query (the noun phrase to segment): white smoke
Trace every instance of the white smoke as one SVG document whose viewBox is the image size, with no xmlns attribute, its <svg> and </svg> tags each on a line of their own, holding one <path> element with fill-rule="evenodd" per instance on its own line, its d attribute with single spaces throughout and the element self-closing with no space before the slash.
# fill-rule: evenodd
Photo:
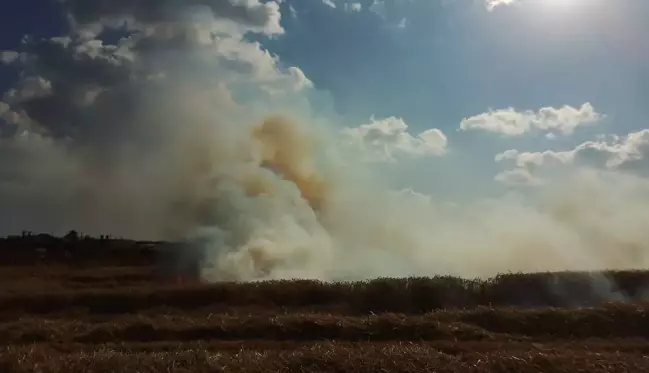
<svg viewBox="0 0 649 373">
<path fill-rule="evenodd" d="M 645 179 L 612 170 L 601 171 L 577 167 L 540 189 L 479 202 L 449 203 L 408 190 L 394 192 L 364 160 L 362 153 L 348 148 L 332 122 L 311 112 L 306 97 L 312 84 L 297 67 L 281 68 L 276 58 L 243 37 L 247 32 L 282 34 L 276 2 L 200 0 L 187 7 L 174 3 L 160 10 L 153 2 L 121 1 L 89 3 L 66 1 L 74 28 L 70 35 L 44 40 L 26 40 L 23 51 L 8 54 L 11 64 L 22 63 L 25 74 L 15 89 L 5 94 L 1 108 L 0 173 L 0 218 L 8 231 L 26 229 L 59 232 L 74 228 L 90 233 L 200 242 L 206 253 L 204 278 L 214 281 L 226 279 L 248 280 L 276 278 L 359 279 L 381 276 L 452 274 L 468 277 L 493 275 L 499 272 L 645 267 L 646 257 L 649 186 Z M 439 131 L 413 136 L 407 133 L 405 123 L 361 143 L 392 156 L 396 151 L 423 156 L 444 156 L 448 139 Z M 101 41 L 102 32 L 116 29 L 128 35 L 112 46 Z M 399 140 L 389 147 L 376 141 Z M 211 11 L 197 13 L 194 6 Z"/>
</svg>

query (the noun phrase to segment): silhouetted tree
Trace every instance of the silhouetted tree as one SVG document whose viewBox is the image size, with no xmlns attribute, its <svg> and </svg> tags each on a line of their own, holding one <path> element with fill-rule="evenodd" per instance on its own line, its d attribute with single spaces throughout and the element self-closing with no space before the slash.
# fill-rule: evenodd
<svg viewBox="0 0 649 373">
<path fill-rule="evenodd" d="M 65 240 L 70 241 L 77 241 L 79 238 L 78 232 L 74 230 L 70 230 L 64 237 Z"/>
</svg>

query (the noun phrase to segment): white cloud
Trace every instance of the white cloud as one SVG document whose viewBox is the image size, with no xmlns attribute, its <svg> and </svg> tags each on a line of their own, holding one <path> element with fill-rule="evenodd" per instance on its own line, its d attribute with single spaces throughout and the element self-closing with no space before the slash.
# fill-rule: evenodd
<svg viewBox="0 0 649 373">
<path fill-rule="evenodd" d="M 7 50 L 5 51 L 0 51 L 0 63 L 5 64 L 10 64 L 14 62 L 19 59 L 20 55 L 18 52 L 14 51 Z"/>
<path fill-rule="evenodd" d="M 289 82 L 291 83 L 289 87 L 291 91 L 300 91 L 300 90 L 313 87 L 313 83 L 304 73 L 299 67 L 292 66 L 287 69 L 287 75 L 289 78 Z"/>
<path fill-rule="evenodd" d="M 10 108 L 10 106 L 5 102 L 0 101 L 0 118 L 6 112 L 8 112 Z"/>
<path fill-rule="evenodd" d="M 496 7 L 505 5 L 509 5 L 514 3 L 518 0 L 485 0 L 485 5 L 488 11 L 493 11 Z"/>
<path fill-rule="evenodd" d="M 331 0 L 322 0 L 323 4 L 324 4 L 330 7 L 335 9 L 336 8 L 336 4 Z"/>
<path fill-rule="evenodd" d="M 362 4 L 358 2 L 353 2 L 355 3 L 345 3 L 344 7 L 345 9 L 345 11 L 352 12 L 360 12 L 362 9 Z"/>
<path fill-rule="evenodd" d="M 367 8 L 371 11 L 384 18 L 386 18 L 387 14 L 386 5 L 384 1 L 385 0 L 373 0 L 372 4 Z"/>
<path fill-rule="evenodd" d="M 216 22 L 224 22 L 250 31 L 259 32 L 269 35 L 277 35 L 285 32 L 280 23 L 281 17 L 279 3 L 275 1 L 243 0 L 226 1 L 218 0 L 203 0 L 190 4 L 183 2 L 174 2 L 166 5 L 165 10 L 157 1 L 138 3 L 138 6 L 132 6 L 131 1 L 93 2 L 88 3 L 84 0 L 67 0 L 66 3 L 70 16 L 74 21 L 78 33 L 93 38 L 106 26 L 118 27 L 126 23 L 129 27 L 136 28 L 149 27 L 153 26 L 171 28 L 178 25 L 177 20 L 190 12 L 189 8 L 199 6 L 202 14 Z"/>
<path fill-rule="evenodd" d="M 613 168 L 627 165 L 635 161 L 639 161 L 645 159 L 646 153 L 649 147 L 649 129 L 645 129 L 628 135 L 624 138 L 614 137 L 611 143 L 601 141 L 597 142 L 589 142 L 581 145 L 579 150 L 583 152 L 588 150 L 605 153 L 610 157 L 606 162 L 606 167 Z"/>
<path fill-rule="evenodd" d="M 507 170 L 500 173 L 496 175 L 495 180 L 505 185 L 512 186 L 535 186 L 544 184 L 543 180 L 539 178 L 534 176 L 529 170 L 522 168 L 517 168 L 515 169 Z"/>
<path fill-rule="evenodd" d="M 570 151 L 558 152 L 548 150 L 543 152 L 520 152 L 514 149 L 512 149 L 496 155 L 494 160 L 497 162 L 501 162 L 509 160 L 514 160 L 517 167 L 526 168 L 536 166 L 546 165 L 550 162 L 556 162 L 560 164 L 567 164 L 571 163 L 574 157 L 574 150 Z"/>
<path fill-rule="evenodd" d="M 230 77 L 239 81 L 243 79 L 257 85 L 268 93 L 287 92 L 294 92 L 313 87 L 313 83 L 307 78 L 301 69 L 293 66 L 283 69 L 279 65 L 279 60 L 277 56 L 272 55 L 257 42 L 246 42 L 237 37 L 225 37 L 213 41 L 205 47 L 208 58 L 212 56 L 228 67 Z"/>
<path fill-rule="evenodd" d="M 637 132 L 631 133 L 624 137 L 612 136 L 610 141 L 603 139 L 581 143 L 572 149 L 563 151 L 548 150 L 540 152 L 521 152 L 514 149 L 508 150 L 495 156 L 495 162 L 502 162 L 512 161 L 516 168 L 502 173 L 496 176 L 496 180 L 510 184 L 512 172 L 522 180 L 522 175 L 529 174 L 529 178 L 548 170 L 572 166 L 584 166 L 598 169 L 619 170 L 632 170 L 637 167 L 644 168 L 637 163 L 646 159 L 649 148 L 649 129 L 644 129 Z M 539 178 L 534 176 L 535 180 Z"/>
<path fill-rule="evenodd" d="M 372 117 L 370 123 L 353 128 L 346 128 L 341 132 L 348 145 L 353 145 L 365 153 L 368 161 L 396 162 L 396 156 L 401 154 L 413 156 L 438 156 L 446 153 L 448 140 L 440 129 L 429 129 L 414 136 L 407 132 L 408 127 L 404 120 L 393 116 L 378 120 Z"/>
<path fill-rule="evenodd" d="M 21 80 L 15 88 L 9 90 L 5 95 L 4 99 L 10 102 L 14 102 L 47 96 L 52 94 L 52 83 L 48 80 L 40 76 L 27 76 Z"/>
<path fill-rule="evenodd" d="M 603 119 L 604 115 L 597 112 L 590 103 L 584 103 L 579 109 L 566 105 L 560 108 L 546 107 L 540 109 L 536 112 L 529 110 L 519 112 L 512 108 L 493 110 L 463 119 L 460 124 L 460 129 L 464 131 L 469 130 L 480 130 L 502 134 L 508 136 L 519 136 L 536 130 L 554 134 L 569 135 L 573 133 L 577 127 L 593 123 Z"/>
<path fill-rule="evenodd" d="M 0 102 L 0 133 L 4 133 L 3 132 L 8 129 L 4 126 L 7 124 L 14 126 L 23 124 L 28 126 L 29 124 L 27 118 L 25 118 L 24 114 L 12 111 L 10 106 L 4 102 Z"/>
</svg>

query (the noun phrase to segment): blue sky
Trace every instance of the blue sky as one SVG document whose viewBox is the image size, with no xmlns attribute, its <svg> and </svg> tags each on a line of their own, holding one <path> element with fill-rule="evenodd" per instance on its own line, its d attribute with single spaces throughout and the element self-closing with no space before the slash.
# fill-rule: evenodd
<svg viewBox="0 0 649 373">
<path fill-rule="evenodd" d="M 0 14 L 0 22 L 3 26 L 0 36 L 0 50 L 13 50 L 19 47 L 21 41 L 24 35 L 33 35 L 36 37 L 49 37 L 59 34 L 68 27 L 63 20 L 63 16 L 59 4 L 46 0 L 31 0 L 25 1 L 17 2 Z M 6 68 L 0 68 L 0 88 L 3 92 L 7 90 L 15 79 L 14 75 L 14 71 Z"/>
<path fill-rule="evenodd" d="M 609 117 L 598 128 L 602 132 L 624 134 L 645 125 L 649 108 L 646 104 L 649 91 L 648 3 L 635 0 L 606 1 L 600 0 L 522 0 L 487 11 L 483 0 L 393 0 L 372 6 L 372 1 L 361 1 L 362 11 L 352 11 L 344 7 L 356 1 L 335 1 L 336 9 L 319 0 L 295 1 L 286 0 L 281 6 L 285 34 L 271 39 L 261 36 L 250 36 L 262 41 L 263 47 L 278 55 L 282 64 L 299 67 L 315 85 L 316 89 L 331 93 L 337 111 L 349 125 L 363 123 L 372 115 L 379 117 L 397 116 L 403 118 L 411 130 L 418 132 L 432 127 L 439 128 L 451 139 L 451 148 L 481 146 L 493 151 L 508 144 L 495 136 L 455 133 L 462 118 L 494 109 L 513 107 L 520 110 L 569 105 L 577 107 L 587 101 Z M 47 0 L 31 0 L 17 3 L 0 16 L 5 31 L 0 35 L 0 49 L 16 49 L 25 34 L 42 37 L 59 35 L 67 29 L 60 4 Z M 0 76 L 0 87 L 4 92 L 13 78 L 13 71 L 5 68 Z M 538 139 L 520 138 L 516 140 L 530 146 L 553 147 L 559 142 L 538 143 Z M 578 133 L 562 141 L 577 144 L 592 133 Z"/>
<path fill-rule="evenodd" d="M 479 1 L 397 1 L 390 21 L 368 10 L 356 13 L 345 11 L 340 5 L 335 9 L 316 2 L 304 2 L 300 8 L 296 3 L 297 18 L 284 17 L 287 35 L 265 45 L 286 63 L 298 65 L 318 87 L 333 92 L 339 112 L 357 121 L 373 114 L 379 116 L 400 115 L 414 128 L 439 127 L 449 132 L 457 128 L 461 119 L 487 110 L 512 106 L 521 109 L 537 109 L 544 106 L 579 105 L 589 101 L 598 109 L 619 119 L 618 126 L 634 126 L 628 123 L 641 121 L 648 112 L 641 97 L 646 96 L 648 73 L 647 54 L 636 50 L 646 46 L 645 36 L 649 34 L 649 26 L 645 21 L 649 11 L 649 4 L 633 0 L 616 2 L 572 0 L 575 4 L 559 5 L 541 1 L 523 1 L 517 6 L 501 6 L 488 13 Z M 407 19 L 405 28 L 396 27 L 397 19 Z M 606 17 L 611 8 L 616 16 Z"/>
<path fill-rule="evenodd" d="M 649 2 L 637 0 L 358 0 L 301 0 L 233 2 L 200 0 L 214 20 L 214 31 L 226 36 L 212 52 L 227 63 L 202 65 L 205 50 L 195 47 L 206 40 L 194 40 L 186 45 L 145 38 L 135 47 L 117 38 L 168 22 L 163 7 L 137 12 L 125 1 L 95 8 L 79 6 L 79 1 L 28 0 L 17 2 L 1 14 L 0 50 L 6 63 L 0 65 L 0 90 L 6 92 L 17 86 L 40 90 L 47 95 L 61 93 L 61 98 L 45 105 L 29 103 L 28 93 L 4 94 L 0 115 L 4 123 L 61 130 L 62 123 L 74 127 L 93 115 L 89 111 L 73 114 L 75 93 L 94 95 L 97 84 L 136 74 L 135 65 L 155 69 L 186 64 L 183 78 L 221 89 L 241 103 L 256 100 L 269 92 L 286 91 L 316 107 L 330 108 L 313 115 L 329 116 L 335 129 L 352 128 L 344 135 L 369 154 L 395 185 L 424 193 L 467 197 L 538 184 L 549 174 L 555 174 L 554 163 L 636 171 L 648 147 L 649 84 Z M 67 51 L 48 61 L 44 48 L 20 44 L 26 34 L 38 39 L 65 36 L 82 49 L 67 48 L 59 38 L 51 42 Z M 25 48 L 45 62 L 16 62 L 15 52 Z M 97 116 L 105 125 L 99 132 L 106 136 L 114 112 L 103 107 Z M 113 20 L 136 19 L 130 32 L 116 31 Z M 182 2 L 162 1 L 154 4 L 182 8 Z M 80 61 L 111 62 L 105 65 L 74 65 Z M 261 106 L 272 108 L 278 101 L 268 100 Z M 278 61 L 269 58 L 264 51 L 277 55 Z M 108 85 L 117 90 L 125 81 Z"/>
<path fill-rule="evenodd" d="M 346 11 L 343 1 L 336 2 L 336 9 L 317 1 L 284 3 L 284 10 L 293 7 L 296 17 L 283 17 L 286 35 L 263 44 L 287 63 L 299 66 L 318 88 L 332 92 L 339 113 L 351 123 L 364 122 L 370 115 L 402 117 L 414 133 L 433 127 L 441 129 L 449 138 L 450 155 L 478 174 L 484 167 L 493 173 L 493 154 L 514 146 L 533 151 L 575 146 L 599 133 L 625 134 L 646 127 L 649 108 L 646 104 L 649 97 L 649 22 L 649 3 L 633 0 L 610 1 L 556 0 L 521 1 L 487 11 L 482 1 L 396 1 L 379 13 L 365 7 L 359 12 Z M 570 136 L 549 141 L 542 136 L 522 136 L 514 139 L 483 133 L 457 132 L 461 119 L 495 109 L 512 107 L 520 111 L 567 105 L 577 107 L 587 102 L 606 117 L 594 126 L 577 130 Z M 428 169 L 438 170 L 443 164 L 436 164 Z"/>
</svg>

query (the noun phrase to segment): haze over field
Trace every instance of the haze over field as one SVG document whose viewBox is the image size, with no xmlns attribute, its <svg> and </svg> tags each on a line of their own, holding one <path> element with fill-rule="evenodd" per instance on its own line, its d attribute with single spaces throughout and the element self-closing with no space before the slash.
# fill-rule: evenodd
<svg viewBox="0 0 649 373">
<path fill-rule="evenodd" d="M 649 148 L 646 97 L 649 85 L 648 4 L 634 0 L 606 1 L 461 0 L 287 1 L 230 0 L 89 2 L 80 0 L 42 1 L 47 19 L 13 27 L 12 32 L 0 37 L 0 89 L 5 91 L 0 102 L 0 228 L 4 234 L 28 230 L 61 233 L 73 228 L 91 234 L 108 233 L 136 238 L 199 241 L 209 253 L 204 275 L 209 280 L 303 277 L 326 279 L 362 279 L 367 277 L 449 274 L 471 277 L 513 271 L 645 268 L 649 262 L 649 186 L 645 156 Z"/>
</svg>

